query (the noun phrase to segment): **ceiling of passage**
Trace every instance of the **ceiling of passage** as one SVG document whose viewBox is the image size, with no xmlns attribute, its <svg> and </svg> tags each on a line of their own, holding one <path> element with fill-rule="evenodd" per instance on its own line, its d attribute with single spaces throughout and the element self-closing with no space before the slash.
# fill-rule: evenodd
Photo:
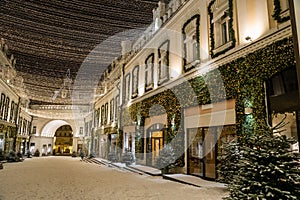
<svg viewBox="0 0 300 200">
<path fill-rule="evenodd" d="M 16 0 L 0 0 L 0 38 L 4 38 L 9 48 L 9 53 L 12 53 L 17 60 L 16 68 L 24 80 L 27 94 L 31 101 L 31 105 L 38 104 L 72 104 L 70 92 L 75 81 L 84 83 L 90 80 L 100 79 L 101 74 L 111 61 L 120 55 L 121 46 L 120 42 L 127 39 L 131 40 L 139 35 L 140 31 L 145 29 L 152 21 L 152 12 L 153 8 L 157 7 L 158 0 L 74 0 L 70 1 L 66 0 L 28 0 L 24 1 Z M 91 88 L 80 87 L 79 90 L 88 91 L 92 91 Z M 62 90 L 67 93 L 62 94 Z"/>
</svg>

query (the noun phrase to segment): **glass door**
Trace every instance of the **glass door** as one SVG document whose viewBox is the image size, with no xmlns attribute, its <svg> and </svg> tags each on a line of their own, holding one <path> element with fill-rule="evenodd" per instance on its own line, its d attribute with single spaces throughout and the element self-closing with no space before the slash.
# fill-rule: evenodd
<svg viewBox="0 0 300 200">
<path fill-rule="evenodd" d="M 203 133 L 201 128 L 192 128 L 194 129 L 189 129 L 188 132 L 189 136 L 188 141 L 190 145 L 188 153 L 188 174 L 191 174 L 204 177 L 205 168 L 204 170 L 204 155 L 203 138 Z"/>
<path fill-rule="evenodd" d="M 217 134 L 217 127 L 209 127 L 211 128 L 206 127 L 202 128 L 193 128 L 188 130 L 188 139 L 190 147 L 188 153 L 188 174 L 190 174 L 207 178 L 216 179 L 216 152 L 217 144 L 216 146 L 217 137 L 216 132 Z"/>
<path fill-rule="evenodd" d="M 151 141 L 152 145 L 152 165 L 155 165 L 156 158 L 159 156 L 160 151 L 163 147 L 163 133 L 162 131 L 158 131 L 156 132 L 152 132 L 152 137 Z"/>
</svg>

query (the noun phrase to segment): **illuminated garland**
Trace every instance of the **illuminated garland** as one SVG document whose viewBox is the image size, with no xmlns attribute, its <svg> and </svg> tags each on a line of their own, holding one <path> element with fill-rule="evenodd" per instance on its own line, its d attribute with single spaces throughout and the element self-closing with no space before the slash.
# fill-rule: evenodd
<svg viewBox="0 0 300 200">
<path fill-rule="evenodd" d="M 185 30 L 186 26 L 194 20 L 196 20 L 196 43 L 198 44 L 197 47 L 197 58 L 200 59 L 200 51 L 199 47 L 200 41 L 199 43 L 200 32 L 199 27 L 200 29 L 200 15 L 198 14 L 196 14 L 184 23 L 182 30 L 183 40 L 184 42 L 186 39 L 186 34 Z M 192 69 L 194 66 L 188 69 L 186 68 L 187 62 L 187 46 L 185 42 L 183 46 L 184 51 L 183 58 L 183 64 L 185 72 Z"/>
<path fill-rule="evenodd" d="M 280 0 L 274 0 L 274 11 L 272 16 L 277 22 L 282 23 L 286 21 L 290 20 L 290 16 L 281 17 L 281 15 L 280 15 L 282 10 L 281 9 Z"/>
</svg>

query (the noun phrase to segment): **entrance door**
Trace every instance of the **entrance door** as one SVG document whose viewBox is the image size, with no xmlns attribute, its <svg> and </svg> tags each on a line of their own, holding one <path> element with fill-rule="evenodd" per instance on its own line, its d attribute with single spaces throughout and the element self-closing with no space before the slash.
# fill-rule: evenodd
<svg viewBox="0 0 300 200">
<path fill-rule="evenodd" d="M 149 139 L 147 139 L 147 157 L 146 164 L 150 166 L 155 166 L 157 157 L 159 156 L 160 151 L 163 147 L 163 131 L 152 131 L 154 132 L 149 132 Z"/>
<path fill-rule="evenodd" d="M 161 150 L 163 146 L 162 142 L 163 144 L 163 139 L 161 138 L 156 137 L 158 138 L 152 138 L 152 148 L 153 146 L 152 151 L 152 164 L 155 164 L 156 160 L 159 156 L 160 150 Z"/>
<path fill-rule="evenodd" d="M 190 145 L 188 153 L 188 173 L 191 174 L 207 178 L 216 179 L 216 147 L 217 149 L 216 140 L 216 134 L 217 128 L 213 127 L 207 128 L 197 128 L 189 129 L 188 133 L 189 141 L 189 145 Z"/>
<path fill-rule="evenodd" d="M 188 131 L 189 141 L 189 145 L 190 145 L 188 153 L 188 174 L 191 174 L 203 177 L 205 173 L 205 169 L 204 160 L 205 156 L 204 151 L 204 142 L 203 144 L 204 137 L 203 130 L 199 128 L 194 128 L 196 129 L 191 129 Z"/>
</svg>

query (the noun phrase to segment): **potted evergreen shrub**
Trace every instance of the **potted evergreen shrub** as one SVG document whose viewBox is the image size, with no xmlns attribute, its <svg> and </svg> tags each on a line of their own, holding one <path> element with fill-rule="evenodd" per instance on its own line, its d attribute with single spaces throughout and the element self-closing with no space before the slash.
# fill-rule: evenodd
<svg viewBox="0 0 300 200">
<path fill-rule="evenodd" d="M 41 156 L 40 155 L 40 153 L 38 149 L 36 149 L 35 153 L 34 151 L 34 156 L 37 157 Z"/>
<path fill-rule="evenodd" d="M 125 149 L 125 151 L 122 155 L 122 162 L 123 162 L 127 165 L 129 165 L 135 162 L 134 156 L 133 156 L 132 152 L 131 152 L 127 149 Z"/>
<path fill-rule="evenodd" d="M 164 145 L 163 149 L 160 151 L 159 156 L 156 160 L 156 167 L 162 170 L 162 174 L 168 174 L 170 169 L 175 167 L 176 158 L 175 153 L 173 147 L 169 144 L 166 145 Z"/>
</svg>

